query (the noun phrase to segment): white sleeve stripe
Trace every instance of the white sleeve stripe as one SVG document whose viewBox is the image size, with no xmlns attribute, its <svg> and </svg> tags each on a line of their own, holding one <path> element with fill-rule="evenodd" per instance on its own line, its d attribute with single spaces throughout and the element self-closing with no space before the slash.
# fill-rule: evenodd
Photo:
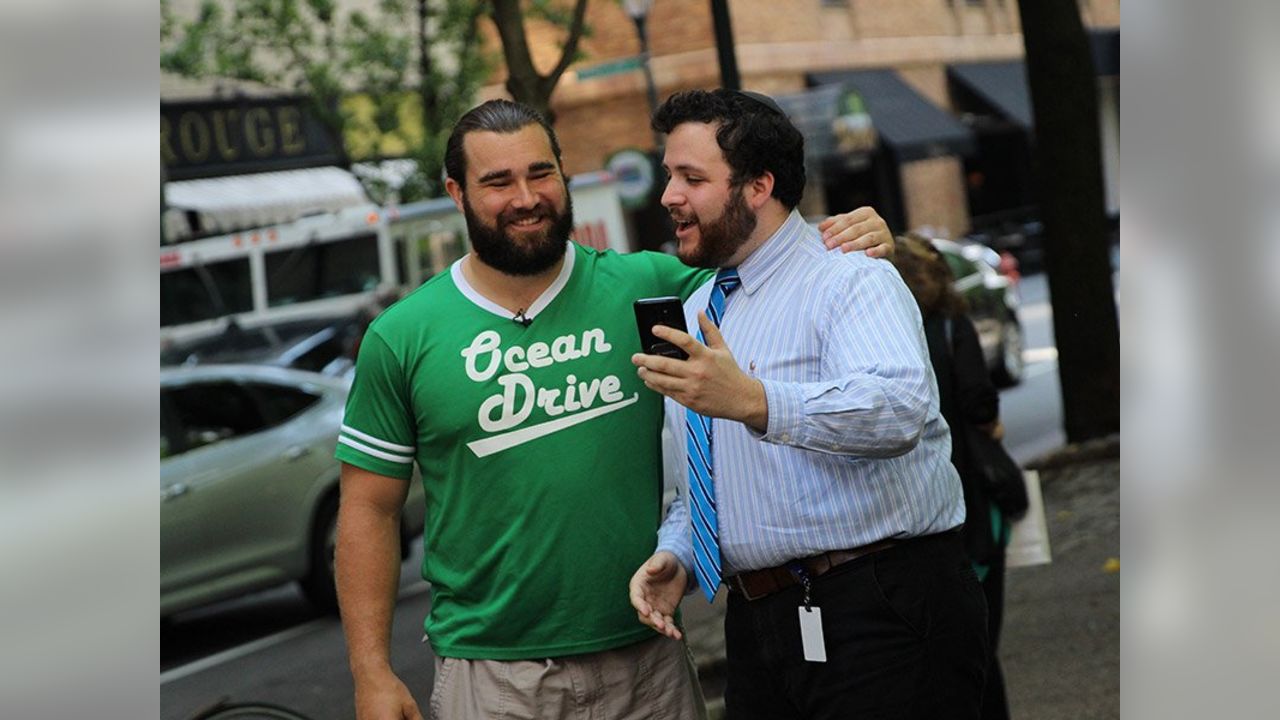
<svg viewBox="0 0 1280 720">
<path fill-rule="evenodd" d="M 346 445 L 371 456 L 393 462 L 404 464 L 412 464 L 413 458 L 399 455 L 395 455 L 378 450 L 346 437 L 340 435 L 338 442 Z"/>
<path fill-rule="evenodd" d="M 414 453 L 415 447 L 400 445 L 385 441 L 342 424 L 341 431 L 379 447 L 388 450 L 397 451 L 405 453 Z"/>
</svg>

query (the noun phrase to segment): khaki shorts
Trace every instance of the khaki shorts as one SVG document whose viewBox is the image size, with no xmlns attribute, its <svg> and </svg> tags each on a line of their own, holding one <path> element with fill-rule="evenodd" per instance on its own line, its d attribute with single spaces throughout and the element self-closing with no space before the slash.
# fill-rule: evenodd
<svg viewBox="0 0 1280 720">
<path fill-rule="evenodd" d="M 439 720 L 560 719 L 575 720 L 706 720 L 706 711 L 693 660 L 684 642 L 660 636 L 627 647 L 589 654 L 530 661 L 471 660 L 455 658 L 436 658 L 435 679 L 429 707 L 431 719 Z"/>
</svg>

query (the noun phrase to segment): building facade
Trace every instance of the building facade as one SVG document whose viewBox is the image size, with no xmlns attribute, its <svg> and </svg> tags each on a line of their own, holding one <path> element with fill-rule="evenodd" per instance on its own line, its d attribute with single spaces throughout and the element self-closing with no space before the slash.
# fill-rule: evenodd
<svg viewBox="0 0 1280 720">
<path fill-rule="evenodd" d="M 1015 0 L 728 0 L 741 86 L 776 96 L 804 131 L 811 147 L 810 188 L 801 206 L 806 215 L 817 216 L 869 203 L 877 207 L 895 230 L 922 229 L 950 238 L 1027 217 L 1031 198 L 1029 101 L 1021 68 L 1023 45 Z M 618 150 L 653 148 L 644 74 L 620 61 L 640 52 L 637 30 L 619 2 L 591 2 L 586 17 L 592 33 L 580 41 L 583 58 L 563 76 L 551 100 L 569 174 L 598 169 Z M 710 0 L 654 0 L 647 20 L 651 69 L 659 101 L 677 91 L 721 85 Z M 1118 0 L 1080 0 L 1081 15 L 1095 42 L 1095 64 L 1108 64 L 1114 43 L 1114 68 L 1099 67 L 1100 107 L 1109 208 L 1118 215 L 1114 180 L 1118 170 Z M 558 57 L 562 30 L 527 21 L 535 62 L 545 71 Z M 847 121 L 871 125 L 870 139 L 851 143 L 832 125 Z M 483 96 L 503 96 L 501 69 Z"/>
</svg>

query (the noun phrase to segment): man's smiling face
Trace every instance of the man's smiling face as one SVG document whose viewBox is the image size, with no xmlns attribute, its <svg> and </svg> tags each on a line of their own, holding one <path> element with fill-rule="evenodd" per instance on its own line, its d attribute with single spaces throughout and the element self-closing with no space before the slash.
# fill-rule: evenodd
<svg viewBox="0 0 1280 720">
<path fill-rule="evenodd" d="M 688 265 L 700 267 L 723 267 L 742 245 L 746 243 L 756 226 L 756 215 L 746 203 L 743 187 L 731 184 L 732 170 L 716 140 L 716 125 L 689 121 L 676 127 L 669 133 L 663 165 L 669 178 L 661 200 L 675 223 L 679 259 Z"/>
<path fill-rule="evenodd" d="M 473 250 L 481 262 L 509 275 L 535 275 L 552 267 L 562 258 L 573 226 L 572 206 L 565 182 L 545 131 L 538 124 L 531 124 L 513 133 L 478 131 L 467 134 L 463 144 L 467 159 L 466 188 L 454 187 L 460 198 Z"/>
</svg>

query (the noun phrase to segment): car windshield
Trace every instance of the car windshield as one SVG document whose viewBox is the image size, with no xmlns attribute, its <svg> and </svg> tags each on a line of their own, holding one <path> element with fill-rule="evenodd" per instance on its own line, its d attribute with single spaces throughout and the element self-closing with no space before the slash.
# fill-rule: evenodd
<svg viewBox="0 0 1280 720">
<path fill-rule="evenodd" d="M 197 363 L 261 362 L 279 355 L 283 350 L 308 337 L 340 321 L 333 318 L 322 318 L 283 322 L 255 328 L 243 328 L 233 323 L 223 332 L 217 335 L 176 345 L 161 352 L 161 366 L 178 365 L 189 362 Z"/>
</svg>

